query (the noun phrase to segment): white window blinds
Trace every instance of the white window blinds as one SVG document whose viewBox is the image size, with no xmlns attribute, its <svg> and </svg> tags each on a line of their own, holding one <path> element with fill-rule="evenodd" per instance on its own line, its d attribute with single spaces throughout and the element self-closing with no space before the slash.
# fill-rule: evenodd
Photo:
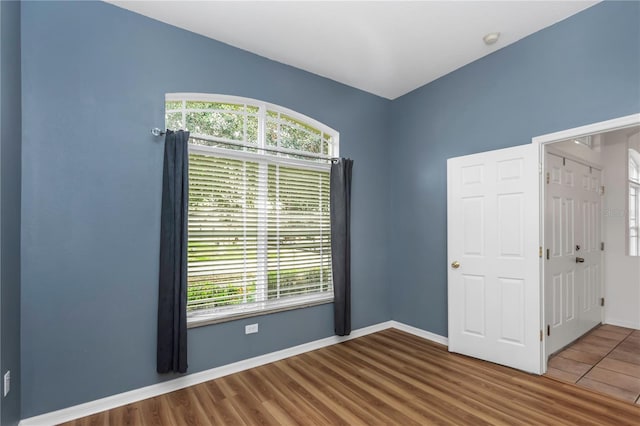
<svg viewBox="0 0 640 426">
<path fill-rule="evenodd" d="M 313 170 L 283 165 L 266 158 L 262 161 L 241 160 L 198 152 L 195 146 L 190 153 L 189 192 L 188 309 L 192 316 L 227 316 L 231 311 L 238 312 L 260 310 L 332 298 L 329 203 L 329 171 Z"/>
</svg>

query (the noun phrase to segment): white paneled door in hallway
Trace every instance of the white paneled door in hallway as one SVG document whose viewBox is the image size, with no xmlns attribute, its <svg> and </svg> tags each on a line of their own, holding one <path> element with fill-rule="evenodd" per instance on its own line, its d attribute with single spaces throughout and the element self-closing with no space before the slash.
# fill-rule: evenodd
<svg viewBox="0 0 640 426">
<path fill-rule="evenodd" d="M 535 373 L 541 373 L 541 348 L 539 192 L 538 146 L 532 144 L 449 159 L 447 163 L 448 173 L 448 290 L 449 350 L 477 358 Z"/>
<path fill-rule="evenodd" d="M 601 239 L 601 174 L 600 170 L 552 153 L 546 152 L 545 157 L 545 270 L 544 282 L 545 287 L 546 353 L 552 354 L 573 341 L 601 322 L 600 298 L 602 293 L 601 284 L 602 264 Z"/>
</svg>

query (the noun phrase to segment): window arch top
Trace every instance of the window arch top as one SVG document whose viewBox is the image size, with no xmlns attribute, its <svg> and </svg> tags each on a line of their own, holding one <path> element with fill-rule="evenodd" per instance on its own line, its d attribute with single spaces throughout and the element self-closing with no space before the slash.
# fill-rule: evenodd
<svg viewBox="0 0 640 426">
<path fill-rule="evenodd" d="M 168 128 L 189 130 L 193 138 L 192 143 L 255 152 L 262 148 L 273 154 L 291 157 L 310 158 L 330 158 L 339 156 L 339 136 L 338 132 L 314 119 L 280 106 L 253 99 L 226 95 L 191 93 L 172 93 L 165 96 L 165 120 Z"/>
</svg>

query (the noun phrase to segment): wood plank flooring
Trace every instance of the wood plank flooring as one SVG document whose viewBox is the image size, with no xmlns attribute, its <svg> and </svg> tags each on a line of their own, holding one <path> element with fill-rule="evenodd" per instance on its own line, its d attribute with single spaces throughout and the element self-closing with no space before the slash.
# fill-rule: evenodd
<svg viewBox="0 0 640 426">
<path fill-rule="evenodd" d="M 554 378 L 565 381 L 633 403 L 640 405 L 640 330 L 636 330 L 608 325 L 602 325 L 588 333 L 549 360 L 547 375 Z"/>
<path fill-rule="evenodd" d="M 508 368 L 447 352 L 445 347 L 394 329 L 390 329 L 266 365 L 67 423 L 66 425 L 287 425 L 428 425 L 432 424 L 479 425 L 640 425 L 640 406 L 627 403 L 545 377 L 531 375 Z"/>
</svg>

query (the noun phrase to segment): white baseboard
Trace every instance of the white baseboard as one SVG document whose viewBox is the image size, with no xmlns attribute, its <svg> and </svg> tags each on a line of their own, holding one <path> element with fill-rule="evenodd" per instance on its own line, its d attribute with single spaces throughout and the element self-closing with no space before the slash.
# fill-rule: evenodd
<svg viewBox="0 0 640 426">
<path fill-rule="evenodd" d="M 388 321 L 355 330 L 348 336 L 332 336 L 274 352 L 188 375 L 171 380 L 103 398 L 51 412 L 21 420 L 18 426 L 42 426 L 59 424 L 142 400 L 178 390 L 187 387 L 287 358 L 293 356 L 360 337 L 390 328 L 395 328 L 438 343 L 446 345 L 448 339 L 442 336 L 395 321 Z"/>
<path fill-rule="evenodd" d="M 607 324 L 622 327 L 636 329 L 636 330 L 640 329 L 640 325 L 639 323 L 635 323 L 630 321 L 607 318 L 604 322 L 604 324 Z"/>
<path fill-rule="evenodd" d="M 394 321 L 390 321 L 392 328 L 395 328 L 417 336 L 443 345 L 448 346 L 448 338 L 431 332 L 408 325 L 400 322 Z"/>
</svg>

